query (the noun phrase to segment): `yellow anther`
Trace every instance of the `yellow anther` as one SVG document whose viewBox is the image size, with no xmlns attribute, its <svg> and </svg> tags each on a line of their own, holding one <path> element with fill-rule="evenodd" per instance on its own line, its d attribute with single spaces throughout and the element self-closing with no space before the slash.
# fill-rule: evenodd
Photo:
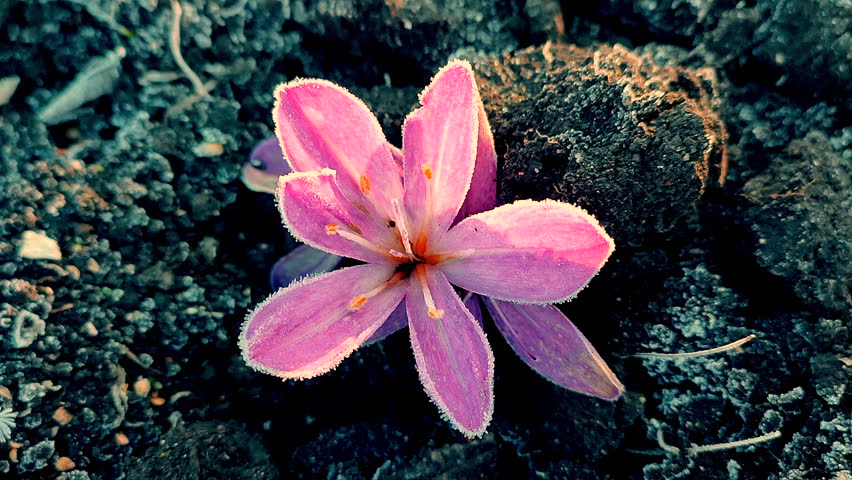
<svg viewBox="0 0 852 480">
<path fill-rule="evenodd" d="M 444 314 L 444 310 L 435 308 L 430 308 L 428 311 L 428 315 L 433 318 L 436 319 L 440 319 L 442 318 Z"/>
<path fill-rule="evenodd" d="M 432 169 L 427 165 L 421 165 L 421 166 L 423 173 L 428 180 L 432 180 L 433 174 Z"/>
<path fill-rule="evenodd" d="M 357 310 L 363 306 L 367 302 L 368 298 L 364 295 L 359 295 L 361 296 L 354 297 L 351 301 L 349 305 L 349 310 Z"/>
<path fill-rule="evenodd" d="M 338 234 L 339 229 L 339 225 L 331 223 L 332 224 L 327 224 L 325 227 L 327 236 L 328 235 L 333 235 Z"/>
<path fill-rule="evenodd" d="M 371 189 L 371 184 L 369 178 L 366 174 L 362 175 L 361 175 L 359 183 L 360 190 L 365 194 L 369 194 Z"/>
</svg>

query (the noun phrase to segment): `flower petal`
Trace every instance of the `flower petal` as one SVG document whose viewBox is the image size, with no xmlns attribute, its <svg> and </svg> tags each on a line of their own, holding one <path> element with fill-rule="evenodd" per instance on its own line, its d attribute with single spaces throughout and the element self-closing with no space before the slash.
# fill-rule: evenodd
<svg viewBox="0 0 852 480">
<path fill-rule="evenodd" d="M 476 320 L 480 327 L 484 329 L 484 320 L 479 298 L 480 296 L 471 292 L 464 292 L 461 296 L 463 302 L 465 306 L 470 312 Z"/>
<path fill-rule="evenodd" d="M 490 210 L 496 206 L 496 181 L 497 157 L 492 132 L 481 99 L 478 102 L 479 131 L 478 132 L 476 161 L 471 183 L 464 202 L 457 215 L 454 224 L 468 216 Z"/>
<path fill-rule="evenodd" d="M 402 168 L 404 159 L 403 153 L 401 149 L 392 144 L 388 143 L 388 148 L 391 154 L 394 161 L 398 166 L 398 169 L 401 177 L 403 172 Z"/>
<path fill-rule="evenodd" d="M 493 410 L 493 356 L 483 331 L 441 272 L 432 267 L 418 267 L 410 279 L 406 300 L 406 309 L 409 320 L 409 329 L 417 367 L 426 392 L 455 427 L 468 437 L 475 437 L 482 434 L 490 421 Z M 434 310 L 427 304 L 431 301 L 442 312 L 434 316 Z M 432 300 L 426 300 L 426 290 Z M 424 288 L 423 281 L 428 286 L 428 290 Z"/>
<path fill-rule="evenodd" d="M 293 282 L 306 277 L 328 272 L 334 269 L 341 261 L 342 257 L 319 250 L 307 245 L 300 245 L 278 260 L 273 266 L 270 272 L 270 283 L 273 290 L 288 286 Z"/>
<path fill-rule="evenodd" d="M 337 184 L 335 171 L 327 169 L 315 172 L 295 173 L 280 177 L 277 195 L 279 210 L 286 225 L 294 236 L 302 242 L 330 253 L 357 259 L 372 263 L 395 263 L 380 245 L 391 245 L 392 240 L 390 230 L 383 224 L 377 225 L 372 217 L 355 207 L 344 197 Z"/>
<path fill-rule="evenodd" d="M 574 296 L 598 271 L 614 249 L 613 242 L 593 216 L 576 206 L 551 200 L 539 201 L 523 200 L 469 217 L 453 227 L 436 248 L 435 257 L 445 256 L 451 258 L 438 266 L 452 283 L 470 291 L 504 300 L 532 303 L 546 303 L 564 301 Z"/>
<path fill-rule="evenodd" d="M 623 386 L 587 339 L 559 309 L 552 305 L 525 305 L 501 301 L 491 298 L 484 298 L 485 304 L 500 331 L 521 359 L 537 372 L 556 384 L 577 392 L 610 400 L 615 400 L 625 391 Z"/>
<path fill-rule="evenodd" d="M 377 119 L 362 101 L 340 86 L 324 80 L 297 80 L 278 86 L 275 92 L 276 103 L 273 116 L 276 124 L 276 133 L 281 142 L 284 153 L 294 171 L 303 172 L 329 168 L 337 171 L 340 188 L 347 198 L 384 220 L 390 219 L 391 199 L 401 199 L 402 185 L 398 169 Z"/>
<path fill-rule="evenodd" d="M 365 341 L 365 345 L 369 345 L 380 341 L 394 333 L 408 326 L 408 321 L 406 313 L 405 303 L 401 302 L 384 323 Z"/>
<path fill-rule="evenodd" d="M 404 297 L 406 281 L 385 285 L 394 273 L 394 267 L 382 265 L 359 265 L 315 277 L 280 290 L 268 298 L 250 313 L 240 334 L 240 346 L 247 363 L 255 369 L 284 378 L 300 379 L 313 377 L 331 370 L 344 358 L 360 346 L 377 329 Z"/>
<path fill-rule="evenodd" d="M 478 127 L 478 105 L 480 101 L 471 66 L 465 61 L 453 61 L 439 71 L 421 96 L 422 107 L 414 111 L 406 118 L 403 130 L 403 136 L 405 205 L 409 218 L 412 241 L 419 244 L 423 238 L 435 241 L 446 233 L 463 202 L 471 181 L 475 163 Z"/>
<path fill-rule="evenodd" d="M 366 345 L 378 342 L 399 330 L 408 326 L 408 320 L 404 302 L 400 304 L 382 325 L 365 343 Z M 463 303 L 477 321 L 481 328 L 484 328 L 483 316 L 478 295 L 468 292 L 463 297 Z"/>
<path fill-rule="evenodd" d="M 284 157 L 279 142 L 275 136 L 265 140 L 253 149 L 249 157 L 249 161 L 243 165 L 241 179 L 246 186 L 253 191 L 269 193 L 275 193 L 279 176 L 287 174 L 292 171 Z"/>
</svg>

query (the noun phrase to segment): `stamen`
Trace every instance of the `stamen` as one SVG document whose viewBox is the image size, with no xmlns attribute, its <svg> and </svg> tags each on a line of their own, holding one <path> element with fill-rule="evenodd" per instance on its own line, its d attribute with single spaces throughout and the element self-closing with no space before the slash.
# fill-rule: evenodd
<svg viewBox="0 0 852 480">
<path fill-rule="evenodd" d="M 338 235 L 379 254 L 383 256 L 387 255 L 387 250 L 381 248 L 358 234 L 340 228 L 340 226 L 332 223 L 325 226 L 327 236 L 328 235 Z M 360 233 L 360 229 L 353 225 L 347 224 L 347 226 Z"/>
<path fill-rule="evenodd" d="M 475 249 L 466 249 L 461 251 L 442 253 L 436 253 L 426 256 L 423 261 L 428 264 L 434 265 L 458 259 L 467 257 L 475 253 Z"/>
<path fill-rule="evenodd" d="M 444 310 L 436 308 L 436 306 L 427 282 L 425 266 L 421 264 L 416 267 L 416 274 L 420 283 L 426 305 L 428 309 L 428 315 L 434 319 L 438 319 L 442 318 L 444 314 Z"/>
<path fill-rule="evenodd" d="M 400 234 L 403 245 L 410 259 L 414 259 L 415 257 L 410 244 L 410 239 L 406 225 L 404 216 L 398 199 L 391 200 L 394 213 L 396 226 Z"/>
<path fill-rule="evenodd" d="M 361 191 L 365 194 L 369 194 L 371 190 L 371 184 L 369 178 L 366 174 L 360 176 L 359 186 Z"/>
<path fill-rule="evenodd" d="M 402 279 L 404 275 L 400 272 L 395 272 L 388 280 L 372 290 L 364 294 L 354 297 L 350 302 L 348 308 L 352 311 L 356 311 L 362 307 L 370 299 Z"/>
<path fill-rule="evenodd" d="M 433 173 L 431 169 L 428 165 L 423 164 L 422 166 L 421 164 L 421 168 L 425 177 L 429 180 L 431 180 L 433 176 Z"/>
<path fill-rule="evenodd" d="M 348 222 L 347 224 L 346 222 L 346 227 L 353 231 L 355 233 L 359 235 L 363 235 L 363 231 L 356 225 L 350 222 Z"/>
</svg>

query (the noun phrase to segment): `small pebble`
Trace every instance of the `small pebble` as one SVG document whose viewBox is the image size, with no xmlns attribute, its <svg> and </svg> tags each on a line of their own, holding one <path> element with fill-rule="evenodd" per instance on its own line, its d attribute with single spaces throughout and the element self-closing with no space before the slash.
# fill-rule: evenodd
<svg viewBox="0 0 852 480">
<path fill-rule="evenodd" d="M 4 105 L 9 102 L 15 91 L 20 82 L 20 77 L 14 75 L 0 79 L 0 105 Z"/>
<path fill-rule="evenodd" d="M 115 434 L 115 439 L 116 443 L 120 446 L 123 446 L 129 444 L 129 440 L 127 436 L 123 433 L 120 432 Z"/>
<path fill-rule="evenodd" d="M 92 337 L 97 336 L 99 332 L 95 326 L 91 321 L 88 321 L 82 325 L 85 333 L 89 336 Z"/>
<path fill-rule="evenodd" d="M 56 422 L 63 426 L 69 424 L 73 418 L 73 415 L 64 407 L 59 407 L 54 413 L 52 417 Z"/>
<path fill-rule="evenodd" d="M 198 156 L 203 157 L 210 157 L 222 155 L 224 152 L 224 145 L 217 143 L 208 142 L 199 144 L 193 148 L 193 152 Z"/>
<path fill-rule="evenodd" d="M 135 394 L 141 397 L 147 396 L 151 389 L 151 384 L 149 380 L 145 378 L 141 378 L 134 383 L 133 388 Z"/>
<path fill-rule="evenodd" d="M 54 466 L 57 471 L 67 471 L 75 468 L 75 464 L 73 460 L 68 457 L 59 457 L 56 462 Z"/>
<path fill-rule="evenodd" d="M 30 230 L 23 232 L 22 242 L 19 248 L 18 253 L 22 258 L 52 260 L 62 260 L 62 255 L 57 242 L 43 234 Z"/>
</svg>

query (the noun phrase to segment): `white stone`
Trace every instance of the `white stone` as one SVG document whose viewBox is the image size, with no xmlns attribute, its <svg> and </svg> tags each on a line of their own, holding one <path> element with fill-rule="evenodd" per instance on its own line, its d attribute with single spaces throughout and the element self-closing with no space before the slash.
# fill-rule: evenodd
<svg viewBox="0 0 852 480">
<path fill-rule="evenodd" d="M 29 230 L 23 233 L 22 241 L 18 253 L 21 257 L 31 259 L 55 260 L 57 261 L 62 259 L 62 255 L 58 245 L 57 241 L 50 238 L 43 234 Z"/>
</svg>

